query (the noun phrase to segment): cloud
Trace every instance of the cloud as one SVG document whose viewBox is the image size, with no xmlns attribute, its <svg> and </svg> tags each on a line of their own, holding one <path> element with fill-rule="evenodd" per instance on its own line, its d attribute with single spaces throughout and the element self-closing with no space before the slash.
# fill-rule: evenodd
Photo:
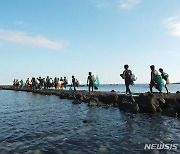
<svg viewBox="0 0 180 154">
<path fill-rule="evenodd" d="M 8 30 L 0 29 L 0 41 L 5 42 L 15 43 L 24 45 L 28 45 L 34 47 L 40 47 L 49 49 L 54 50 L 63 50 L 64 48 L 64 44 L 62 42 L 54 41 L 53 41 L 41 36 L 30 36 L 28 35 L 24 32 L 12 31 Z"/>
<path fill-rule="evenodd" d="M 14 21 L 14 25 L 26 25 L 26 23 L 22 21 Z"/>
<path fill-rule="evenodd" d="M 178 57 L 180 56 L 180 53 L 177 51 L 169 51 L 166 53 L 170 56 L 171 56 L 175 57 L 173 56 Z"/>
<path fill-rule="evenodd" d="M 136 6 L 142 1 L 140 0 L 119 0 L 119 8 L 124 9 L 130 10 L 134 8 Z"/>
<path fill-rule="evenodd" d="M 96 4 L 96 7 L 101 8 L 107 8 L 111 6 L 120 8 L 121 9 L 131 10 L 132 9 L 139 4 L 142 0 L 90 0 Z"/>
<path fill-rule="evenodd" d="M 170 17 L 164 20 L 163 19 L 163 23 L 167 26 L 169 30 L 171 35 L 178 36 L 180 36 L 180 16 L 172 16 L 174 17 Z"/>
<path fill-rule="evenodd" d="M 94 4 L 95 2 L 95 6 L 98 8 L 107 8 L 109 4 L 108 1 L 109 0 L 91 0 Z M 113 0 L 112 1 L 113 3 Z"/>
<path fill-rule="evenodd" d="M 99 1 L 96 3 L 96 7 L 101 8 L 106 8 L 107 7 L 107 3 L 101 2 L 103 1 Z"/>
</svg>

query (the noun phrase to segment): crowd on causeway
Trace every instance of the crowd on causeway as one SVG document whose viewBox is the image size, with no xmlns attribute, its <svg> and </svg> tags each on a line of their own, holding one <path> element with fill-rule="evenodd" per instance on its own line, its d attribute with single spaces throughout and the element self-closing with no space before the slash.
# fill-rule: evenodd
<svg viewBox="0 0 180 154">
<path fill-rule="evenodd" d="M 70 87 L 69 90 L 72 91 L 72 90 L 76 91 L 76 86 L 77 88 L 80 84 L 80 81 L 74 77 L 74 75 L 73 74 L 72 79 L 70 83 L 66 77 L 62 78 L 63 77 L 57 78 L 56 76 L 53 80 L 52 78 L 48 76 L 45 78 L 40 77 L 38 78 L 32 77 L 31 79 L 29 78 L 28 77 L 25 83 L 23 80 L 14 79 L 13 84 L 14 87 L 18 88 L 22 88 L 39 89 L 48 89 L 52 88 L 59 89 L 66 89 L 67 85 L 71 86 Z M 87 85 L 89 88 L 89 93 L 91 88 L 92 89 L 92 93 L 94 88 L 95 89 L 97 90 L 99 86 L 100 85 L 98 76 L 94 75 L 93 76 L 91 72 L 90 71 L 87 80 Z M 73 87 L 74 89 L 71 88 Z"/>
<path fill-rule="evenodd" d="M 133 85 L 137 78 L 130 69 L 128 65 L 124 65 L 124 69 L 120 75 L 120 76 L 125 82 L 126 95 L 122 93 L 116 93 L 115 91 L 107 92 L 101 92 L 101 91 L 93 93 L 94 89 L 97 90 L 100 84 L 98 76 L 93 75 L 90 71 L 87 77 L 87 81 L 88 91 L 84 90 L 81 90 L 76 91 L 76 88 L 80 85 L 80 82 L 76 79 L 74 75 L 72 77 L 70 83 L 65 76 L 60 78 L 55 77 L 54 79 L 48 76 L 45 78 L 38 77 L 38 78 L 32 77 L 34 78 L 27 78 L 26 82 L 15 80 L 14 79 L 13 86 L 6 86 L 0 87 L 0 89 L 6 90 L 10 90 L 31 92 L 44 95 L 55 95 L 62 99 L 67 99 L 72 100 L 72 104 L 80 104 L 83 102 L 88 103 L 88 107 L 89 106 L 119 107 L 121 110 L 134 113 L 161 113 L 164 115 L 171 116 L 175 117 L 180 116 L 180 92 L 178 91 L 175 93 L 170 93 L 167 86 L 169 83 L 169 75 L 161 68 L 157 71 L 154 65 L 150 65 L 150 81 L 149 86 L 151 92 L 137 93 L 132 94 L 131 89 L 131 85 Z M 156 88 L 160 93 L 153 93 L 153 88 Z M 165 88 L 168 94 L 163 94 L 162 91 L 163 88 Z M 57 90 L 59 89 L 68 89 L 66 90 Z M 71 92 L 75 91 L 77 92 Z"/>
<path fill-rule="evenodd" d="M 32 77 L 31 79 L 29 78 L 28 77 L 25 83 L 23 80 L 18 81 L 18 79 L 14 79 L 13 83 L 13 87 L 14 86 L 18 88 L 25 88 L 23 87 L 34 89 L 49 89 L 54 87 L 56 89 L 62 89 L 64 88 L 65 90 L 68 84 L 68 79 L 66 77 L 62 78 L 63 77 L 57 78 L 56 76 L 53 80 L 51 77 L 47 76 L 46 78 L 39 77 L 39 78 Z M 78 82 L 80 81 L 74 78 L 76 77 L 72 76 L 72 85 L 75 89 L 73 90 L 76 90 L 76 87 L 78 87 L 80 83 Z"/>
<path fill-rule="evenodd" d="M 23 87 L 34 89 L 49 89 L 54 87 L 56 89 L 66 89 L 67 85 L 71 85 L 70 86 L 69 90 L 71 91 L 73 90 L 72 87 L 74 88 L 74 91 L 76 91 L 76 86 L 77 88 L 80 84 L 79 80 L 74 77 L 74 75 L 73 74 L 71 82 L 68 82 L 67 78 L 66 77 L 62 78 L 63 77 L 57 78 L 56 76 L 53 80 L 52 78 L 48 76 L 45 78 L 40 78 L 42 77 L 37 78 L 33 77 L 30 79 L 31 78 L 27 78 L 26 82 L 23 82 L 23 80 L 18 81 L 17 79 L 14 79 L 13 84 L 16 88 L 25 88 Z M 159 69 L 160 75 L 153 64 L 150 67 L 151 72 L 150 83 L 149 85 L 151 94 L 153 92 L 152 89 L 154 86 L 160 93 L 162 90 L 164 86 L 166 90 L 168 94 L 169 92 L 167 86 L 170 82 L 169 81 L 169 76 L 167 73 L 166 74 L 162 68 Z M 122 74 L 119 75 L 125 80 L 126 94 L 130 94 L 131 95 L 130 85 L 133 85 L 134 83 L 137 79 L 136 75 L 134 75 L 127 64 L 125 65 L 124 66 L 124 70 Z M 87 84 L 89 93 L 93 93 L 94 89 L 96 89 L 97 90 L 100 84 L 99 79 L 97 75 L 93 75 L 92 72 L 89 72 L 87 79 Z M 163 81 L 163 80 L 165 80 L 165 85 Z"/>
</svg>

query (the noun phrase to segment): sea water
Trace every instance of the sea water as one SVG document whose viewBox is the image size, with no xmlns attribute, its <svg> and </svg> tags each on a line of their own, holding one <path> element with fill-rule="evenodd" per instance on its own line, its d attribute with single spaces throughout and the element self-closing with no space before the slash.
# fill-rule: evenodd
<svg viewBox="0 0 180 154">
<path fill-rule="evenodd" d="M 50 154 L 48 153 L 57 154 L 75 154 L 98 153 L 120 154 L 125 153 L 135 154 L 142 153 L 170 153 L 180 153 L 180 120 L 177 118 L 164 116 L 157 114 L 150 115 L 146 114 L 137 114 L 127 113 L 113 107 L 108 108 L 98 107 L 89 107 L 86 103 L 78 104 L 79 105 L 72 104 L 72 100 L 63 100 L 56 96 L 46 96 L 29 92 L 13 91 L 8 91 L 0 90 L 0 153 L 3 154 Z M 160 143 L 169 144 L 178 144 L 178 148 L 169 150 L 159 150 L 155 149 L 151 150 L 144 150 L 145 144 L 162 144 Z"/>
<path fill-rule="evenodd" d="M 101 84 L 99 88 L 98 87 L 98 91 L 111 91 L 113 90 L 117 92 L 124 93 L 125 93 L 125 85 L 123 84 Z M 142 93 L 150 91 L 149 86 L 149 84 L 133 84 L 135 85 L 131 85 L 130 88 L 133 93 Z M 167 85 L 169 92 L 173 93 L 177 93 L 175 92 L 180 91 L 180 84 L 171 84 Z M 84 85 L 83 87 L 79 87 L 76 89 L 81 90 L 87 90 L 88 88 L 88 87 Z M 154 92 L 158 92 L 154 87 L 153 90 Z M 162 92 L 166 92 L 166 90 L 164 87 Z"/>
</svg>

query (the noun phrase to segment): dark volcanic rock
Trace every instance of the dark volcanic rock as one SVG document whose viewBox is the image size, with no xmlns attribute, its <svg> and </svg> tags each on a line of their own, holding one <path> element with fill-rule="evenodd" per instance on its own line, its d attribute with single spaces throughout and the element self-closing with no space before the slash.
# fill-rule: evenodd
<svg viewBox="0 0 180 154">
<path fill-rule="evenodd" d="M 74 94 L 75 100 L 83 101 L 83 94 L 81 93 L 76 93 L 78 94 Z"/>
<path fill-rule="evenodd" d="M 82 123 L 92 123 L 96 122 L 96 120 L 86 119 L 82 121 L 84 122 Z"/>
<path fill-rule="evenodd" d="M 177 100 L 174 98 L 168 98 L 167 100 L 166 98 L 166 103 L 168 108 L 172 108 L 178 105 L 179 104 Z"/>
<path fill-rule="evenodd" d="M 93 96 L 92 95 L 89 99 L 88 106 L 97 106 L 99 101 L 97 97 Z"/>
<path fill-rule="evenodd" d="M 71 103 L 76 104 L 81 104 L 83 102 L 79 101 L 75 101 L 75 100 Z"/>
<path fill-rule="evenodd" d="M 98 96 L 99 101 L 105 104 L 116 104 L 118 101 L 118 95 L 116 94 L 110 94 L 112 95 L 106 94 L 107 95 L 103 94 L 105 95 L 102 94 Z"/>
<path fill-rule="evenodd" d="M 0 86 L 0 89 L 7 90 L 23 91 L 30 92 L 38 94 L 47 95 L 54 95 L 58 96 L 62 99 L 69 99 L 73 100 L 72 104 L 79 104 L 83 102 L 87 102 L 89 106 L 97 106 L 112 107 L 110 106 L 119 107 L 121 111 L 122 110 L 135 113 L 137 112 L 152 113 L 158 112 L 158 113 L 162 112 L 163 115 L 172 116 L 180 116 L 180 92 L 168 94 L 156 93 L 153 94 L 149 93 L 144 93 L 139 95 L 135 94 L 134 97 L 123 94 L 118 94 L 114 91 L 110 92 L 95 92 L 92 94 L 90 94 L 86 91 L 69 91 L 65 90 L 45 89 L 33 89 L 25 87 L 23 88 L 19 88 L 11 86 Z"/>
<path fill-rule="evenodd" d="M 177 117 L 178 116 L 178 112 L 173 108 L 169 108 L 162 111 L 163 116 L 164 115 L 173 117 Z"/>
<path fill-rule="evenodd" d="M 154 113 L 158 110 L 159 104 L 158 100 L 157 99 L 154 95 L 150 94 L 146 94 L 148 95 L 140 95 L 137 101 L 138 104 L 141 112 Z"/>
<path fill-rule="evenodd" d="M 60 99 L 68 99 L 69 95 L 67 93 L 63 92 L 60 94 Z"/>
<path fill-rule="evenodd" d="M 180 115 L 180 104 L 176 104 L 178 105 L 174 107 L 174 108 L 177 113 L 179 117 Z"/>
<path fill-rule="evenodd" d="M 119 103 L 119 107 L 121 110 L 130 112 L 135 113 L 139 112 L 139 105 L 136 103 L 131 102 L 124 100 L 125 101 L 122 101 Z"/>
</svg>

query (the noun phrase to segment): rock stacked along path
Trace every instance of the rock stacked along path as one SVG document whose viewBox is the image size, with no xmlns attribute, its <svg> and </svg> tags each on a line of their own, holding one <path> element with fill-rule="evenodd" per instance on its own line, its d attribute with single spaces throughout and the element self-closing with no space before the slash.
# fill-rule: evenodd
<svg viewBox="0 0 180 154">
<path fill-rule="evenodd" d="M 8 90 L 23 91 L 36 93 L 46 95 L 55 95 L 60 97 L 60 99 L 71 99 L 73 104 L 80 104 L 83 102 L 88 103 L 89 106 L 96 106 L 113 107 L 117 107 L 121 110 L 134 113 L 160 113 L 167 116 L 180 117 L 180 94 L 179 92 L 171 94 L 163 94 L 155 93 L 157 94 L 145 93 L 140 93 L 129 96 L 124 94 L 120 94 L 115 92 L 94 92 L 94 93 L 90 95 L 87 91 L 75 91 L 77 92 L 71 91 L 62 90 L 48 89 L 44 89 L 40 90 L 24 88 L 16 88 L 12 86 L 0 86 L 1 91 L 2 90 Z"/>
</svg>

